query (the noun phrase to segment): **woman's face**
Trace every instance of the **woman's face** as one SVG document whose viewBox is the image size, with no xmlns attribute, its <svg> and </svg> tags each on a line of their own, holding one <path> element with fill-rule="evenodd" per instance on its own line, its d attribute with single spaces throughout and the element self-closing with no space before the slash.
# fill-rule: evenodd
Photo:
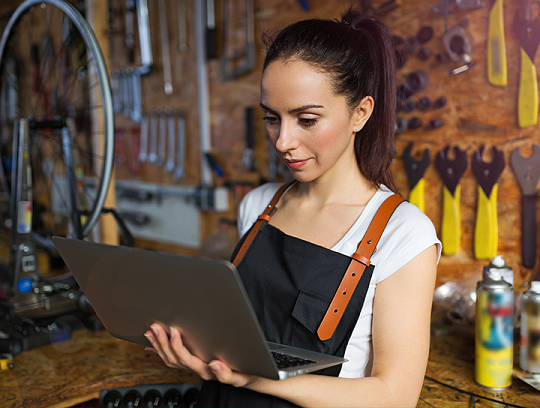
<svg viewBox="0 0 540 408">
<path fill-rule="evenodd" d="M 356 112 L 351 113 L 346 104 L 345 97 L 333 92 L 328 74 L 316 71 L 303 61 L 295 59 L 287 61 L 275 61 L 269 64 L 263 73 L 261 84 L 261 107 L 265 115 L 267 134 L 277 153 L 297 180 L 305 182 L 312 181 L 324 175 L 338 174 L 342 171 L 357 167 L 354 151 L 355 126 L 362 126 L 365 122 L 360 121 Z"/>
</svg>

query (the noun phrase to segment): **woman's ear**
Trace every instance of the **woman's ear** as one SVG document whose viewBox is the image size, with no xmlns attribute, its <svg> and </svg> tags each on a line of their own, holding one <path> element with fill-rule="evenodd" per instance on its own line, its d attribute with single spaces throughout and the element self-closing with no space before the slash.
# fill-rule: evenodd
<svg viewBox="0 0 540 408">
<path fill-rule="evenodd" d="M 373 111 L 374 105 L 374 101 L 372 97 L 368 95 L 361 100 L 353 111 L 353 121 L 355 132 L 357 132 L 362 129 L 367 121 L 370 117 Z"/>
</svg>

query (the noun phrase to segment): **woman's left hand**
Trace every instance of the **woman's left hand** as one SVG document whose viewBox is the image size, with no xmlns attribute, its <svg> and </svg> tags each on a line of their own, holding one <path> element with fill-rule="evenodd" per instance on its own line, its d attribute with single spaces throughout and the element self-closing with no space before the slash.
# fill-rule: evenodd
<svg viewBox="0 0 540 408">
<path fill-rule="evenodd" d="M 171 327 L 168 334 L 165 328 L 160 323 L 154 323 L 149 331 L 145 333 L 146 338 L 152 343 L 153 351 L 157 353 L 164 362 L 166 366 L 179 369 L 187 369 L 198 375 L 204 380 L 214 380 L 237 387 L 244 387 L 256 383 L 262 379 L 258 376 L 241 373 L 234 371 L 222 361 L 216 360 L 207 363 L 190 353 L 188 349 L 184 346 L 180 332 L 177 327 Z"/>
</svg>

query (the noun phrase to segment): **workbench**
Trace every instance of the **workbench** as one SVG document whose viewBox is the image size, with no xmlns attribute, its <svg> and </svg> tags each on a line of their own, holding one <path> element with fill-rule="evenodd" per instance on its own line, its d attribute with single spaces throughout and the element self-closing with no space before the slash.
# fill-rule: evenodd
<svg viewBox="0 0 540 408">
<path fill-rule="evenodd" d="M 186 371 L 167 368 L 155 354 L 147 351 L 141 346 L 113 338 L 107 332 L 82 329 L 73 333 L 72 338 L 65 342 L 48 345 L 24 352 L 14 357 L 14 368 L 0 373 L 0 408 L 72 407 L 83 402 L 98 399 L 101 390 L 145 384 L 199 383 L 199 378 Z M 430 357 L 425 380 L 418 407 L 473 407 L 471 393 L 518 406 L 533 408 L 540 407 L 540 392 L 514 377 L 510 390 L 497 392 L 486 390 L 474 383 L 474 338 L 472 330 L 452 330 L 444 335 L 432 336 Z M 501 404 L 475 397 L 476 402 L 483 407 L 501 407 Z M 516 363 L 518 357 L 519 347 L 516 347 Z"/>
</svg>

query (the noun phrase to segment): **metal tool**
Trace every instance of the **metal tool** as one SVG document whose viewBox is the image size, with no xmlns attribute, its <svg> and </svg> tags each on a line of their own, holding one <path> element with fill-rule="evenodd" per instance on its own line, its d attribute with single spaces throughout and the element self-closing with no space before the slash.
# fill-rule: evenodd
<svg viewBox="0 0 540 408">
<path fill-rule="evenodd" d="M 158 113 L 152 112 L 150 119 L 150 136 L 149 149 L 148 162 L 152 163 L 152 164 L 157 162 L 158 135 Z"/>
<path fill-rule="evenodd" d="M 134 59 L 134 16 L 136 9 L 135 0 L 126 0 L 125 25 L 125 31 L 124 42 L 128 57 L 128 62 L 133 65 Z"/>
<path fill-rule="evenodd" d="M 148 155 L 148 134 L 149 130 L 148 115 L 143 113 L 141 120 L 140 136 L 140 140 L 139 157 L 138 156 L 139 163 L 143 163 L 147 161 Z"/>
<path fill-rule="evenodd" d="M 507 67 L 506 50 L 504 28 L 504 15 L 503 0 L 495 0 L 489 12 L 488 26 L 487 55 L 488 81 L 493 85 L 503 87 L 507 85 Z"/>
<path fill-rule="evenodd" d="M 493 146 L 492 149 L 492 160 L 488 163 L 483 161 L 482 157 L 484 150 L 484 146 L 481 146 L 472 156 L 471 168 L 478 182 L 477 214 L 475 227 L 474 242 L 474 251 L 476 259 L 491 259 L 497 254 L 498 242 L 497 198 L 498 189 L 498 185 L 497 181 L 505 167 L 505 162 L 504 153 Z"/>
<path fill-rule="evenodd" d="M 214 0 L 206 0 L 206 29 L 205 33 L 206 47 L 206 58 L 209 60 L 217 58 L 217 38 L 215 18 L 215 4 Z"/>
<path fill-rule="evenodd" d="M 153 64 L 153 56 L 151 42 L 148 7 L 147 0 L 136 0 L 136 5 L 138 25 L 140 48 L 142 67 L 138 68 L 139 73 L 143 74 L 149 72 Z"/>
<path fill-rule="evenodd" d="M 167 115 L 172 111 L 168 107 L 166 111 L 162 111 L 159 117 L 159 135 L 158 154 L 157 163 L 159 167 L 163 166 L 165 162 L 166 154 L 167 129 Z"/>
<path fill-rule="evenodd" d="M 171 60 L 170 56 L 169 41 L 169 36 L 167 18 L 167 12 L 166 7 L 165 0 L 158 0 L 158 4 L 160 24 L 160 33 L 161 41 L 162 59 L 164 82 L 164 90 L 166 95 L 170 95 L 173 93 L 172 76 Z"/>
<path fill-rule="evenodd" d="M 178 25 L 179 51 L 183 52 L 187 51 L 187 30 L 186 17 L 185 0 L 179 0 L 177 5 L 178 9 Z"/>
<path fill-rule="evenodd" d="M 140 75 L 136 71 L 132 71 L 130 77 L 131 88 L 132 98 L 132 111 L 130 116 L 133 121 L 140 124 L 142 113 L 142 105 L 141 84 Z"/>
<path fill-rule="evenodd" d="M 138 175 L 140 171 L 140 163 L 139 159 L 140 151 L 140 128 L 132 127 L 130 131 L 129 160 L 129 168 L 132 174 Z"/>
<path fill-rule="evenodd" d="M 432 7 L 432 12 L 437 14 L 441 14 L 448 13 L 461 10 L 478 9 L 484 7 L 485 3 L 479 0 L 440 0 L 436 5 Z"/>
<path fill-rule="evenodd" d="M 540 180 L 540 146 L 535 144 L 533 147 L 533 153 L 528 157 L 523 157 L 519 147 L 513 150 L 510 156 L 510 163 L 521 189 L 522 195 L 522 259 L 522 264 L 527 268 L 533 268 L 536 261 L 537 237 L 537 218 L 536 214 L 537 196 L 537 187 Z"/>
<path fill-rule="evenodd" d="M 168 114 L 168 124 L 167 129 L 168 133 L 167 150 L 167 160 L 165 168 L 167 173 L 172 173 L 175 168 L 175 143 L 176 139 L 175 124 L 176 120 L 174 116 L 172 110 Z"/>
<path fill-rule="evenodd" d="M 245 128 L 246 136 L 246 147 L 243 153 L 242 159 L 242 163 L 245 170 L 250 171 L 254 171 L 255 169 L 254 155 L 253 151 L 254 145 L 254 110 L 251 106 L 245 109 L 245 118 L 246 130 Z"/>
<path fill-rule="evenodd" d="M 245 45 L 243 50 L 233 55 L 229 55 L 228 44 L 228 35 L 230 35 L 230 30 L 228 26 L 229 16 L 228 4 L 230 1 L 223 1 L 223 21 L 222 44 L 222 53 L 220 61 L 220 72 L 224 80 L 231 80 L 253 70 L 255 66 L 254 20 L 253 0 L 245 0 L 246 14 L 245 12 L 246 26 L 245 34 L 246 38 Z"/>
<path fill-rule="evenodd" d="M 180 181 L 185 177 L 184 168 L 185 142 L 185 118 L 183 113 L 180 113 L 178 117 L 177 130 L 177 141 L 176 166 L 174 172 L 174 177 L 175 181 Z"/>
<path fill-rule="evenodd" d="M 521 128 L 525 128 L 536 124 L 538 119 L 538 88 L 536 68 L 534 62 L 536 52 L 540 43 L 540 21 L 537 19 L 532 20 L 532 5 L 530 0 L 522 0 L 522 12 L 520 17 L 519 12 L 515 15 L 513 29 L 521 45 L 521 65 L 518 96 L 518 123 Z"/>
<path fill-rule="evenodd" d="M 460 246 L 461 238 L 460 196 L 461 192 L 460 179 L 467 168 L 468 164 L 467 154 L 454 145 L 454 159 L 450 160 L 448 156 L 450 146 L 447 145 L 444 149 L 438 152 L 435 158 L 435 166 L 440 176 L 444 183 L 443 194 L 443 206 L 442 219 L 441 238 L 443 245 L 443 253 L 446 255 L 457 254 Z"/>
<path fill-rule="evenodd" d="M 421 211 L 425 212 L 425 201 L 424 197 L 425 185 L 425 181 L 423 177 L 426 170 L 431 162 L 430 153 L 430 148 L 425 148 L 421 159 L 419 160 L 414 159 L 411 154 L 413 146 L 413 142 L 410 142 L 403 151 L 402 158 L 406 173 L 408 178 L 410 189 L 408 201 L 418 207 Z"/>
</svg>

